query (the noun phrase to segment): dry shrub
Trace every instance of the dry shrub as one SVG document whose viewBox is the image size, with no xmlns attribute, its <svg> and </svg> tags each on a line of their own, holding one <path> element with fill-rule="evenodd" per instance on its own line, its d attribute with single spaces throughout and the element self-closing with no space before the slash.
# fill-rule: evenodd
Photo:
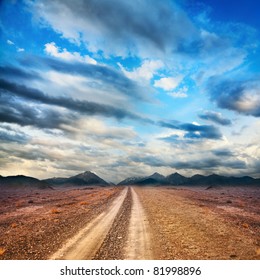
<svg viewBox="0 0 260 280">
<path fill-rule="evenodd" d="M 17 223 L 12 223 L 11 226 L 12 228 L 16 228 L 17 227 Z"/>
<path fill-rule="evenodd" d="M 62 211 L 60 211 L 56 208 L 52 208 L 51 210 L 51 214 L 58 214 Z"/>
<path fill-rule="evenodd" d="M 90 203 L 86 201 L 82 201 L 78 204 L 83 205 L 88 205 Z"/>
<path fill-rule="evenodd" d="M 15 204 L 16 209 L 17 208 L 21 208 L 23 206 L 23 202 L 21 201 L 17 201 Z"/>
<path fill-rule="evenodd" d="M 249 228 L 249 225 L 247 223 L 243 223 L 242 226 L 245 228 Z"/>
<path fill-rule="evenodd" d="M 0 256 L 4 254 L 6 251 L 6 249 L 2 247 L 0 247 Z"/>
<path fill-rule="evenodd" d="M 245 202 L 241 201 L 238 201 L 237 206 L 243 208 L 246 206 Z"/>
</svg>

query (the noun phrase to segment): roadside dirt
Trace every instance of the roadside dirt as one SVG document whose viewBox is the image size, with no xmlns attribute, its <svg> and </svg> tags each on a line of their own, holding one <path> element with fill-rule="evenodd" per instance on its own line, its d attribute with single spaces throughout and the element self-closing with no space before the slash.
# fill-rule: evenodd
<svg viewBox="0 0 260 280">
<path fill-rule="evenodd" d="M 90 221 L 101 213 L 110 206 L 115 197 L 123 190 L 119 188 L 93 188 L 85 189 L 73 189 L 41 190 L 31 191 L 33 190 L 14 191 L 6 191 L 0 190 L 0 259 L 18 259 L 29 260 L 46 259 L 63 245 L 65 241 L 72 237 Z"/>
<path fill-rule="evenodd" d="M 0 192 L 0 259 L 137 259 L 247 259 L 251 260 L 260 259 L 260 188 L 214 188 L 206 190 L 205 188 L 143 187 L 119 188 L 73 189 L 32 191 L 16 193 Z"/>
<path fill-rule="evenodd" d="M 203 189 L 198 189 L 194 190 L 190 189 L 158 188 L 135 188 L 147 214 L 150 224 L 152 248 L 157 259 L 221 259 L 225 260 L 232 259 L 260 259 L 260 239 L 259 190 L 254 189 L 243 191 L 235 189 L 207 191 Z M 230 195 L 236 200 L 240 201 L 240 208 L 229 211 L 223 210 L 223 207 L 230 207 Z M 250 205 L 253 199 L 254 205 Z M 229 215 L 232 212 L 233 217 Z"/>
</svg>

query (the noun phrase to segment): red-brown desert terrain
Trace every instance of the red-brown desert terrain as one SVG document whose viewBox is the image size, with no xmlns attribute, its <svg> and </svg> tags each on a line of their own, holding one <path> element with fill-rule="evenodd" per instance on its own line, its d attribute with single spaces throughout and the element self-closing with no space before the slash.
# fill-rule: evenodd
<svg viewBox="0 0 260 280">
<path fill-rule="evenodd" d="M 203 187 L 127 187 L 122 187 L 64 188 L 31 190 L 11 190 L 2 189 L 0 195 L 0 259 L 148 259 L 247 259 L 251 260 L 260 259 L 260 192 L 258 187 L 219 187 L 207 189 Z"/>
</svg>

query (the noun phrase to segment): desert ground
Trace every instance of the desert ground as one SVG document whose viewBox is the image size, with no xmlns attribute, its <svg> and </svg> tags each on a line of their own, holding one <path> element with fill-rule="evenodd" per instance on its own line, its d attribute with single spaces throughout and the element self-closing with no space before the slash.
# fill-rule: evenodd
<svg viewBox="0 0 260 280">
<path fill-rule="evenodd" d="M 217 187 L 213 188 L 199 187 L 120 187 L 116 187 L 66 188 L 35 190 L 0 190 L 0 259 L 24 259 L 28 260 L 63 259 L 163 259 L 220 259 L 224 260 L 235 259 L 249 260 L 260 259 L 260 187 Z"/>
</svg>

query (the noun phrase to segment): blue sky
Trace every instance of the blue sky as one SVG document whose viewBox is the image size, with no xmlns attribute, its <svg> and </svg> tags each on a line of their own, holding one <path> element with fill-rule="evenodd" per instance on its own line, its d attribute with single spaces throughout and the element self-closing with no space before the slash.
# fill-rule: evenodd
<svg viewBox="0 0 260 280">
<path fill-rule="evenodd" d="M 260 21 L 257 13 L 260 7 L 259 1 L 167 0 L 163 1 L 89 0 L 19 1 L 1 1 L 0 8 L 0 38 L 1 42 L 0 63 L 0 165 L 1 175 L 23 174 L 43 178 L 55 176 L 69 176 L 87 170 L 93 171 L 108 181 L 118 182 L 126 177 L 148 175 L 156 171 L 166 175 L 176 172 L 189 176 L 199 173 L 207 175 L 213 173 L 225 175 L 260 177 L 260 123 L 259 36 Z"/>
</svg>

